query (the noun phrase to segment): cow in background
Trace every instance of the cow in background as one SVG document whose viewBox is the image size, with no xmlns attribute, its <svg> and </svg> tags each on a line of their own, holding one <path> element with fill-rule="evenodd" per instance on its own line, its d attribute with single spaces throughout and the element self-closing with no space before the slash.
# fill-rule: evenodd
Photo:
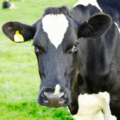
<svg viewBox="0 0 120 120">
<path fill-rule="evenodd" d="M 18 8 L 14 5 L 14 4 L 9 2 L 9 0 L 7 0 L 3 2 L 3 9 L 9 8 L 10 9 Z"/>
</svg>

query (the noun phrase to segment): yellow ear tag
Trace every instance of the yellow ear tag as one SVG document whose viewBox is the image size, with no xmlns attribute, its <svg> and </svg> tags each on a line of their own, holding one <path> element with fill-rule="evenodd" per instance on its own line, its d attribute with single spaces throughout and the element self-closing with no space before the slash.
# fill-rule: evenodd
<svg viewBox="0 0 120 120">
<path fill-rule="evenodd" d="M 23 36 L 18 32 L 20 31 L 16 31 L 16 34 L 14 36 L 14 41 L 17 42 L 23 42 L 24 40 Z"/>
</svg>

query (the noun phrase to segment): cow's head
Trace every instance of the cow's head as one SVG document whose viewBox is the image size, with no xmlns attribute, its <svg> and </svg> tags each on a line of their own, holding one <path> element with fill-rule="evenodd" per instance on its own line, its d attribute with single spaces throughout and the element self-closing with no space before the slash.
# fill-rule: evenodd
<svg viewBox="0 0 120 120">
<path fill-rule="evenodd" d="M 39 104 L 51 107 L 53 107 L 68 106 L 71 102 L 72 101 L 71 96 L 71 88 L 73 84 L 73 78 L 76 67 L 78 63 L 77 62 L 77 57 L 76 57 L 79 51 L 78 52 L 80 46 L 79 45 L 79 40 L 81 37 L 88 38 L 95 38 L 99 37 L 108 29 L 111 24 L 111 19 L 108 15 L 102 14 L 98 14 L 92 17 L 88 20 L 88 22 L 81 23 L 72 18 L 69 11 L 66 7 L 61 7 L 57 8 L 47 8 L 44 13 L 43 17 L 34 24 L 31 26 L 27 25 L 17 22 L 9 22 L 3 25 L 2 29 L 3 29 L 4 34 L 10 38 L 13 41 L 18 43 L 27 41 L 34 38 L 33 43 L 35 49 L 35 53 L 37 57 L 39 68 L 39 73 L 41 78 L 41 82 L 39 94 L 38 99 Z M 18 37 L 22 37 L 23 35 L 24 40 L 20 40 L 23 39 Z"/>
</svg>

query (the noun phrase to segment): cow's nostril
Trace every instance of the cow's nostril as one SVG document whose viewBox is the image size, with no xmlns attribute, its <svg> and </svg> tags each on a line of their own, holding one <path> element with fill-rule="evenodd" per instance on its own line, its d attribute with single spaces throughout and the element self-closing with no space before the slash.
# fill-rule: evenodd
<svg viewBox="0 0 120 120">
<path fill-rule="evenodd" d="M 44 95 L 46 94 L 42 93 L 41 96 L 42 101 L 46 104 L 47 102 L 48 104 L 48 98 Z"/>
<path fill-rule="evenodd" d="M 44 104 L 47 104 L 48 102 L 48 100 L 44 100 Z"/>
<path fill-rule="evenodd" d="M 44 95 L 47 99 L 51 97 L 52 95 L 52 93 L 50 92 L 44 92 Z"/>
<path fill-rule="evenodd" d="M 67 95 L 64 93 L 64 95 L 60 98 L 59 103 L 62 104 L 66 103 L 68 99 Z"/>
<path fill-rule="evenodd" d="M 59 98 L 59 100 L 63 98 L 65 94 L 66 93 L 62 92 L 58 94 L 57 94 Z"/>
<path fill-rule="evenodd" d="M 64 104 L 65 103 L 65 99 L 63 98 L 62 97 L 59 101 L 60 104 Z"/>
</svg>

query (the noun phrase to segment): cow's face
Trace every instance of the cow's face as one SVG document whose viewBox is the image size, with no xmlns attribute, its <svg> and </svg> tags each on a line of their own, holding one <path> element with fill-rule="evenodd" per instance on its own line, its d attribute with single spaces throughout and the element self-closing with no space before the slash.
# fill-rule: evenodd
<svg viewBox="0 0 120 120">
<path fill-rule="evenodd" d="M 38 102 L 42 105 L 52 106 L 57 107 L 62 106 L 66 106 L 71 103 L 71 96 L 70 92 L 72 84 L 74 70 L 75 68 L 75 54 L 77 51 L 78 44 L 77 37 L 73 24 L 71 23 L 69 18 L 62 14 L 55 15 L 53 14 L 49 14 L 51 15 L 47 15 L 42 19 L 40 25 L 39 23 L 39 28 L 36 33 L 34 39 L 33 44 L 35 47 L 35 52 L 38 60 L 40 77 L 41 77 L 41 82 L 38 100 Z"/>
<path fill-rule="evenodd" d="M 59 8 L 51 8 L 47 9 L 42 19 L 41 19 L 32 26 L 30 26 L 16 22 L 9 22 L 4 25 L 3 26 L 3 32 L 12 40 L 18 42 L 20 42 L 20 41 L 17 37 L 17 41 L 16 40 L 15 35 L 16 31 L 19 31 L 22 36 L 24 37 L 24 41 L 28 41 L 30 39 L 34 38 L 33 44 L 35 48 L 35 53 L 37 57 L 39 68 L 39 73 L 41 78 L 41 82 L 39 94 L 38 99 L 39 104 L 51 107 L 55 107 L 66 106 L 70 104 L 72 101 L 71 96 L 71 88 L 73 84 L 73 76 L 75 71 L 77 60 L 76 55 L 77 57 L 80 51 L 78 51 L 79 45 L 79 38 L 83 37 L 87 38 L 91 37 L 92 38 L 100 37 L 109 27 L 111 24 L 111 19 L 108 15 L 100 14 L 92 17 L 86 22 L 82 24 L 79 23 L 74 19 L 70 16 L 69 10 L 65 7 L 61 7 Z"/>
</svg>

